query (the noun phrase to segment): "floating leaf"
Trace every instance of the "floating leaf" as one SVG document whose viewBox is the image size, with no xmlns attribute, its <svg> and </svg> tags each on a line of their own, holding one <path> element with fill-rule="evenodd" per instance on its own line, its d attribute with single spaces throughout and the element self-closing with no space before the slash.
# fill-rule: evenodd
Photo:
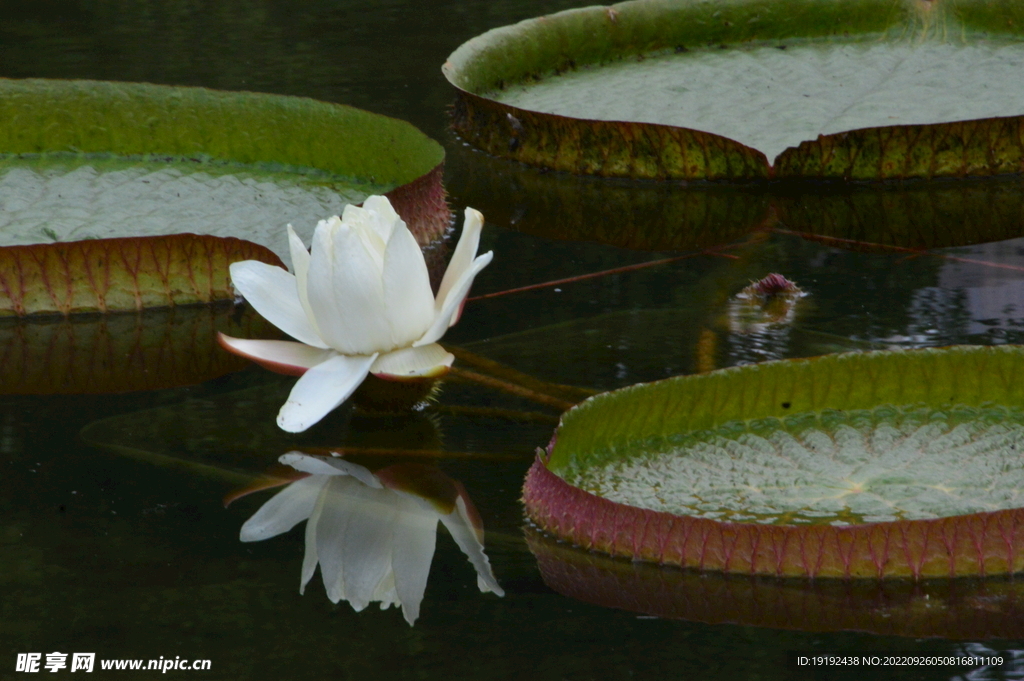
<svg viewBox="0 0 1024 681">
<path fill-rule="evenodd" d="M 844 3 L 743 1 L 686 3 L 637 0 L 612 6 L 575 9 L 490 31 L 462 45 L 444 64 L 445 75 L 458 90 L 453 125 L 466 140 L 489 153 L 548 168 L 604 176 L 667 179 L 764 179 L 776 176 L 857 179 L 990 175 L 1024 172 L 1024 42 L 1020 35 L 1024 12 L 1016 5 L 975 0 L 862 0 Z"/>
<path fill-rule="evenodd" d="M 148 310 L 139 314 L 93 315 L 0 320 L 0 394 L 94 394 L 152 390 L 196 384 L 246 368 L 246 360 L 222 351 L 215 340 L 218 332 L 267 337 L 276 333 L 276 329 L 248 308 L 238 308 L 229 304 Z"/>
<path fill-rule="evenodd" d="M 422 244 L 435 240 L 448 228 L 450 216 L 440 181 L 444 150 L 408 123 L 349 107 L 296 97 L 141 84 L 88 81 L 0 80 L 0 155 L 0 243 L 7 245 L 80 239 L 194 232 L 243 238 L 261 243 L 283 256 L 289 251 L 283 225 L 291 221 L 307 241 L 316 222 L 369 195 L 387 192 Z"/>
<path fill-rule="evenodd" d="M 137 311 L 146 308 L 187 305 L 233 299 L 236 295 L 231 285 L 228 267 L 234 261 L 253 259 L 279 266 L 284 265 L 269 249 L 240 239 L 180 234 L 171 236 L 105 239 L 0 248 L 0 315 L 67 314 L 87 312 Z"/>
<path fill-rule="evenodd" d="M 1024 636 L 1024 584 L 1003 578 L 939 580 L 800 580 L 746 575 L 710 574 L 687 570 L 667 570 L 653 565 L 617 559 L 575 549 L 527 527 L 526 538 L 546 585 L 563 595 L 590 603 L 661 617 L 716 624 L 725 623 L 815 632 L 855 630 L 886 636 L 976 640 L 993 638 L 1018 639 Z"/>
<path fill-rule="evenodd" d="M 529 473 L 523 494 L 529 515 L 541 528 L 576 544 L 614 554 L 708 570 L 777 575 L 858 577 L 987 575 L 1024 570 L 1024 469 L 1019 452 L 1024 446 L 1024 386 L 1016 378 L 1024 368 L 1024 347 L 964 347 L 937 350 L 854 353 L 746 366 L 636 386 L 594 397 L 564 415 L 546 460 L 538 459 Z"/>
</svg>

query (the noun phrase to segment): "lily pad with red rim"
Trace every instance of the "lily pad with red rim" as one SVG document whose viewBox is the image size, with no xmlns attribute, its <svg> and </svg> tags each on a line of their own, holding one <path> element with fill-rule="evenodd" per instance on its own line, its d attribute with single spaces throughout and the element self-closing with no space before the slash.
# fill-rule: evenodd
<svg viewBox="0 0 1024 681">
<path fill-rule="evenodd" d="M 408 123 L 350 107 L 295 97 L 130 83 L 0 79 L 0 246 L 20 246 L 14 268 L 39 270 L 38 275 L 19 279 L 20 299 L 44 301 L 41 308 L 16 302 L 9 309 L 16 314 L 54 311 L 66 314 L 75 309 L 52 309 L 54 300 L 76 299 L 97 289 L 96 282 L 126 276 L 158 305 L 206 302 L 203 295 L 192 301 L 175 300 L 175 291 L 196 288 L 190 277 L 202 267 L 218 298 L 231 297 L 225 258 L 184 266 L 168 278 L 161 262 L 137 263 L 126 253 L 147 250 L 130 242 L 93 269 L 83 267 L 98 247 L 86 240 L 161 236 L 169 261 L 187 260 L 195 237 L 175 236 L 187 232 L 252 241 L 262 246 L 263 255 L 245 255 L 277 264 L 288 251 L 284 225 L 291 221 L 307 240 L 316 222 L 371 194 L 386 193 L 423 245 L 445 233 L 451 220 L 441 183 L 443 148 Z M 122 307 L 96 296 L 84 309 L 99 311 L 133 310 L 155 304 L 137 299 Z M 51 279 L 71 287 L 57 293 Z"/>
<path fill-rule="evenodd" d="M 761 363 L 634 386 L 591 398 L 566 413 L 547 452 L 536 460 L 527 477 L 523 497 L 529 517 L 542 529 L 576 545 L 614 555 L 705 570 L 781 576 L 834 577 L 940 577 L 1008 574 L 1024 570 L 1024 386 L 1017 379 L 1024 367 L 1024 347 L 957 347 L 942 349 L 855 353 Z"/>
<path fill-rule="evenodd" d="M 1024 9 L 1015 4 L 972 0 L 849 0 L 842 2 L 753 0 L 701 1 L 636 0 L 611 6 L 574 9 L 496 29 L 468 41 L 451 55 L 442 70 L 457 90 L 453 127 L 465 140 L 488 153 L 551 169 L 604 176 L 693 180 L 755 180 L 775 177 L 873 180 L 893 178 L 993 175 L 1024 171 L 1024 88 Z"/>
</svg>

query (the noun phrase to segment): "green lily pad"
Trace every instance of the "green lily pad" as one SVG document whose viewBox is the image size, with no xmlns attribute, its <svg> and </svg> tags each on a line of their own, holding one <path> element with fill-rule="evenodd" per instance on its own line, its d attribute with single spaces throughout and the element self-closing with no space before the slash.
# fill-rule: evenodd
<svg viewBox="0 0 1024 681">
<path fill-rule="evenodd" d="M 523 492 L 528 513 L 540 527 L 574 543 L 609 553 L 709 570 L 775 575 L 913 577 L 1016 573 L 1024 568 L 1024 462 L 1024 387 L 1015 379 L 1024 368 L 1024 347 L 962 347 L 934 350 L 854 353 L 751 365 L 642 385 L 596 396 L 565 414 L 548 453 L 534 464 Z"/>
<path fill-rule="evenodd" d="M 861 0 L 839 3 L 787 1 L 668 2 L 664 0 L 636 0 L 611 6 L 575 9 L 493 30 L 467 42 L 449 57 L 442 70 L 458 91 L 454 115 L 455 129 L 470 143 L 490 153 L 549 168 L 585 174 L 666 179 L 763 179 L 773 177 L 816 177 L 864 179 L 982 175 L 1022 172 L 1024 147 L 1020 133 L 1024 114 L 1024 42 L 1020 34 L 1024 11 L 1015 5 L 974 0 Z"/>
<path fill-rule="evenodd" d="M 288 252 L 284 226 L 291 221 L 307 242 L 316 222 L 373 193 L 387 193 L 422 243 L 430 242 L 446 230 L 450 218 L 439 179 L 444 150 L 409 123 L 349 107 L 302 98 L 243 92 L 221 92 L 198 88 L 90 81 L 0 80 L 0 246 L 188 232 L 242 238 L 262 244 L 284 258 Z"/>
<path fill-rule="evenodd" d="M 672 437 L 663 449 L 646 450 L 643 456 L 588 467 L 570 480 L 577 486 L 608 500 L 679 514 L 727 521 L 783 525 L 818 524 L 846 525 L 955 516 L 1024 506 L 1024 467 L 1015 467 L 1007 458 L 1024 449 L 1024 410 L 999 407 L 938 409 L 921 406 L 898 408 L 887 405 L 873 409 L 827 410 L 777 418 L 728 422 L 716 428 Z"/>
<path fill-rule="evenodd" d="M 389 187 L 347 182 L 331 186 L 330 174 L 297 171 L 291 173 L 251 164 L 219 163 L 209 159 L 157 161 L 96 154 L 80 155 L 59 153 L 0 157 L 0 193 L 4 209 L 0 216 L 0 243 L 7 246 L 145 235 L 170 235 L 188 231 L 221 236 L 243 238 L 269 246 L 283 259 L 288 251 L 283 225 L 293 222 L 307 230 L 314 216 L 338 215 L 347 203 L 360 203 L 367 195 L 384 192 Z"/>
</svg>

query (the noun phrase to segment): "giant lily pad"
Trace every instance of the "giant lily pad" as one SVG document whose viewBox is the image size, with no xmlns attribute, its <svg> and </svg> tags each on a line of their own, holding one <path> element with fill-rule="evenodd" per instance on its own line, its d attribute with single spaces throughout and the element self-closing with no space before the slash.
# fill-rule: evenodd
<svg viewBox="0 0 1024 681">
<path fill-rule="evenodd" d="M 41 244 L 146 236 L 169 236 L 187 232 L 253 241 L 284 257 L 288 250 L 284 226 L 290 222 L 307 242 L 317 221 L 372 193 L 386 193 L 423 245 L 436 239 L 448 228 L 450 217 L 441 183 L 443 148 L 407 123 L 349 107 L 293 97 L 126 83 L 0 79 L 0 246 L 35 246 L 15 258 L 37 270 L 33 279 L 19 275 L 19 288 L 48 288 L 50 279 L 68 283 L 67 300 L 93 296 L 95 267 L 86 265 L 97 251 L 147 251 L 148 245 L 122 242 L 120 246 L 82 245 L 45 249 Z M 195 289 L 189 278 L 199 267 L 223 289 L 231 259 L 214 258 L 171 274 L 166 290 Z M 140 279 L 167 275 L 159 263 L 127 263 L 124 269 Z M 33 307 L 28 300 L 7 306 L 21 314 L 46 311 L 75 312 L 62 302 Z M 105 311 L 124 309 L 100 297 L 83 308 Z M 146 288 L 142 281 L 132 281 L 129 287 Z"/>
<path fill-rule="evenodd" d="M 636 386 L 594 397 L 565 414 L 550 448 L 531 468 L 523 492 L 528 514 L 544 530 L 583 547 L 650 561 L 725 572 L 816 577 L 911 577 L 1006 574 L 1024 570 L 1024 461 L 1024 386 L 1017 379 L 1024 367 L 1024 347 L 960 347 L 944 349 L 837 354 L 813 359 L 768 362 Z"/>
<path fill-rule="evenodd" d="M 468 41 L 451 55 L 442 70 L 458 91 L 454 114 L 454 127 L 470 143 L 493 154 L 557 170 L 606 176 L 687 179 L 763 179 L 771 177 L 815 177 L 865 179 L 985 175 L 1024 171 L 1024 39 L 1024 11 L 1017 4 L 969 0 L 855 0 L 836 2 L 754 0 L 700 1 L 635 0 L 611 6 L 574 9 L 496 29 Z"/>
</svg>

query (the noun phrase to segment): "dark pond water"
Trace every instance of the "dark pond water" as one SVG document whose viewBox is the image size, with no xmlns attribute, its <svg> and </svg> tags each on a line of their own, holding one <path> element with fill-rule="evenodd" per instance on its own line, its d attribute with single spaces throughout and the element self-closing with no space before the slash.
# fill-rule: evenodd
<svg viewBox="0 0 1024 681">
<path fill-rule="evenodd" d="M 168 671 L 168 677 L 215 679 L 691 679 L 813 678 L 788 666 L 786 653 L 1004 655 L 1003 668 L 830 670 L 820 678 L 1024 678 L 1020 583 L 1010 580 L 852 588 L 704 577 L 615 562 L 596 578 L 586 555 L 565 562 L 564 548 L 525 534 L 518 489 L 535 450 L 549 441 L 558 410 L 477 386 L 451 383 L 434 410 L 405 419 L 371 419 L 340 410 L 303 436 L 287 437 L 272 422 L 291 381 L 252 369 L 196 386 L 117 396 L 0 396 L 0 678 L 34 678 L 14 671 L 18 653 L 95 652 L 98 658 L 210 659 L 209 672 Z M 445 110 L 452 96 L 438 69 L 455 46 L 486 29 L 575 4 L 536 0 L 271 2 L 100 1 L 88 2 L 7 2 L 0 18 L 0 76 L 126 80 L 266 91 L 342 102 L 411 121 L 449 148 L 447 184 L 454 208 L 473 205 L 489 217 L 483 245 L 497 255 L 475 284 L 475 296 L 689 253 L 671 263 L 472 302 L 445 340 L 547 381 L 605 390 L 716 366 L 856 349 L 1024 342 L 1024 240 L 1017 240 L 1024 214 L 1020 180 L 849 191 L 826 187 L 769 198 L 758 188 L 731 190 L 606 183 L 547 175 L 487 158 L 464 147 L 447 132 Z M 443 531 L 418 622 L 410 628 L 398 611 L 331 605 L 317 576 L 302 596 L 298 589 L 304 542 L 301 530 L 252 545 L 238 542 L 239 527 L 269 495 L 250 495 L 225 510 L 220 500 L 241 480 L 222 470 L 260 472 L 295 445 L 343 445 L 487 454 L 439 459 L 442 470 L 465 485 L 487 526 L 487 549 L 505 598 L 477 592 L 473 569 Z M 789 323 L 763 327 L 737 321 L 730 300 L 744 285 L 773 271 L 784 273 L 807 291 Z M 786 210 L 776 229 L 745 236 L 772 200 Z M 812 232 L 886 246 L 846 249 L 796 234 Z M 819 632 L 837 626 L 868 627 L 877 633 Z M 587 231 L 604 235 L 604 245 L 571 239 Z M 717 255 L 698 252 L 714 243 L 731 245 Z M 375 468 L 392 460 L 366 456 L 358 461 Z M 109 674 L 157 679 L 152 671 Z M 906 625 L 885 626 L 889 610 Z M 506 411 L 470 414 L 465 407 Z M 8 377 L 3 393 L 18 392 Z"/>
</svg>

